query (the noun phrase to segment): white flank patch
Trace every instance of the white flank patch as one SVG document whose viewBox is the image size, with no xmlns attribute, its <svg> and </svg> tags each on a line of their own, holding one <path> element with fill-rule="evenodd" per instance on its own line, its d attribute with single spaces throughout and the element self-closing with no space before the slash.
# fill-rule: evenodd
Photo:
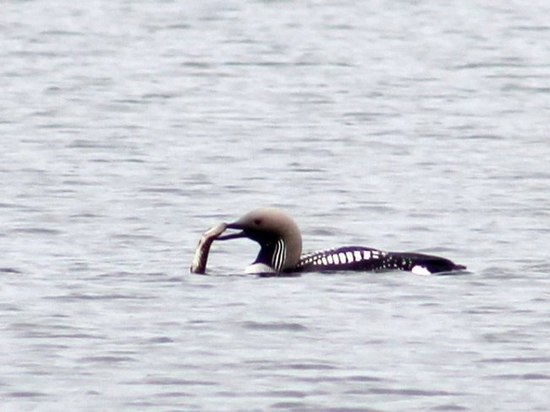
<svg viewBox="0 0 550 412">
<path fill-rule="evenodd" d="M 358 251 L 354 251 L 354 258 L 356 262 L 358 262 L 362 260 L 361 255 L 362 254 Z"/>
<path fill-rule="evenodd" d="M 261 263 L 257 263 L 255 264 L 249 265 L 245 270 L 245 274 L 252 274 L 271 273 L 276 273 L 276 271 L 271 267 L 265 264 Z"/>
<path fill-rule="evenodd" d="M 329 264 L 333 264 L 333 260 L 332 255 L 329 254 L 327 257 L 328 262 Z"/>
<path fill-rule="evenodd" d="M 338 254 L 334 254 L 333 256 L 334 262 L 335 264 L 339 264 L 339 259 Z"/>
<path fill-rule="evenodd" d="M 371 257 L 371 252 L 369 251 L 364 251 L 363 254 L 363 259 L 365 260 L 369 260 Z"/>
<path fill-rule="evenodd" d="M 323 265 L 327 265 L 327 260 L 324 256 L 321 260 L 323 264 Z"/>
<path fill-rule="evenodd" d="M 346 252 L 346 255 L 348 263 L 350 263 L 354 261 L 353 254 L 351 251 L 347 251 L 349 252 Z"/>
<path fill-rule="evenodd" d="M 431 273 L 426 267 L 419 265 L 415 265 L 411 270 L 412 273 L 418 275 L 431 275 Z"/>
</svg>

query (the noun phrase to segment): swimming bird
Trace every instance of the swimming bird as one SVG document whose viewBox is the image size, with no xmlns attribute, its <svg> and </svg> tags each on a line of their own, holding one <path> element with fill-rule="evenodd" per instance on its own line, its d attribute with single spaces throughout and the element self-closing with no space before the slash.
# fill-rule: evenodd
<svg viewBox="0 0 550 412">
<path fill-rule="evenodd" d="M 379 271 L 392 270 L 409 271 L 417 274 L 426 275 L 436 273 L 463 270 L 465 266 L 456 264 L 446 258 L 418 253 L 389 252 L 361 246 L 347 246 L 317 251 L 302 255 L 302 239 L 300 230 L 294 220 L 281 210 L 274 208 L 259 208 L 248 213 L 232 223 L 223 223 L 205 233 L 211 235 L 206 237 L 208 248 L 214 240 L 227 240 L 241 238 L 248 238 L 260 244 L 260 250 L 254 262 L 246 269 L 245 273 L 272 274 L 286 274 L 308 271 Z M 205 254 L 200 251 L 201 243 L 197 250 L 198 261 L 203 260 L 202 272 L 191 270 L 196 273 L 204 273 L 208 250 Z M 223 234 L 227 229 L 239 231 L 231 234 Z"/>
</svg>

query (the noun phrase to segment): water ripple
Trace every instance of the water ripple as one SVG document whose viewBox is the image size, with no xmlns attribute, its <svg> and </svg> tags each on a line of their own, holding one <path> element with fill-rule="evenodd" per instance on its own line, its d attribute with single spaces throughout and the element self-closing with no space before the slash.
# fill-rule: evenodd
<svg viewBox="0 0 550 412">
<path fill-rule="evenodd" d="M 296 323 L 274 322 L 263 322 L 247 321 L 242 324 L 245 329 L 265 331 L 285 331 L 300 332 L 307 331 L 308 328 L 300 324 Z"/>
<path fill-rule="evenodd" d="M 534 373 L 528 373 L 524 374 L 509 374 L 493 375 L 488 378 L 492 379 L 515 380 L 550 380 L 550 375 L 546 374 Z"/>
</svg>

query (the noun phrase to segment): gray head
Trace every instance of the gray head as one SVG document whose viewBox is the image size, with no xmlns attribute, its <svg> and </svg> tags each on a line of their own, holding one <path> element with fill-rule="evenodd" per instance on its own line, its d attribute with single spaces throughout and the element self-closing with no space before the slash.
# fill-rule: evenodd
<svg viewBox="0 0 550 412">
<path fill-rule="evenodd" d="M 260 245 L 261 249 L 254 263 L 259 263 L 267 265 L 277 272 L 288 270 L 294 268 L 297 264 L 300 258 L 302 249 L 302 241 L 300 231 L 298 227 L 292 218 L 276 208 L 260 208 L 247 213 L 236 221 L 232 223 L 227 224 L 227 229 L 234 229 L 241 230 L 241 232 L 220 236 L 216 240 L 225 240 L 245 237 L 255 241 Z"/>
</svg>

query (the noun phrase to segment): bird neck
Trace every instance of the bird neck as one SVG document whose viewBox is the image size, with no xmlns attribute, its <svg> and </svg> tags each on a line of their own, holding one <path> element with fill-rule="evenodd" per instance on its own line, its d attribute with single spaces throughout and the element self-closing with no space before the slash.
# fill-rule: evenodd
<svg viewBox="0 0 550 412">
<path fill-rule="evenodd" d="M 286 268 L 287 248 L 285 242 L 281 237 L 276 239 L 272 239 L 261 243 L 261 247 L 258 255 L 253 264 L 264 264 L 270 267 L 277 272 L 281 271 Z"/>
</svg>

